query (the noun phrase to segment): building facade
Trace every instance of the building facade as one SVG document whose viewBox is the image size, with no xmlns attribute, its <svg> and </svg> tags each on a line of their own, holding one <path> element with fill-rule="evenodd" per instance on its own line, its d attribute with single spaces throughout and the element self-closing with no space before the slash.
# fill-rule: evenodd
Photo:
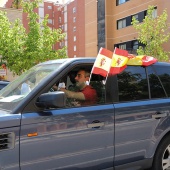
<svg viewBox="0 0 170 170">
<path fill-rule="evenodd" d="M 39 22 L 43 22 L 42 21 L 47 13 L 48 17 L 48 26 L 54 29 L 61 28 L 66 35 L 64 42 L 56 43 L 53 48 L 56 49 L 62 48 L 63 46 L 67 46 L 67 51 L 68 57 L 84 57 L 96 56 L 100 48 L 103 47 L 113 51 L 115 46 L 127 50 L 132 53 L 135 53 L 137 48 L 141 45 L 137 40 L 138 35 L 136 31 L 131 24 L 133 16 L 137 17 L 141 23 L 144 18 L 149 5 L 155 6 L 155 15 L 160 15 L 165 8 L 169 13 L 170 9 L 170 1 L 164 0 L 102 0 L 67 0 L 51 1 L 47 0 L 40 4 L 38 9 L 36 9 L 36 12 L 39 13 L 40 18 Z M 28 27 L 27 22 L 26 16 L 27 15 L 23 14 L 23 23 L 26 28 Z M 168 51 L 169 49 L 170 42 L 164 45 L 165 50 Z M 13 0 L 8 0 L 6 7 L 11 7 L 11 5 Z M 168 21 L 170 24 L 170 14 L 168 17 Z"/>
<path fill-rule="evenodd" d="M 85 25 L 86 30 L 85 33 L 86 45 L 85 43 L 86 55 L 88 56 L 92 55 L 96 55 L 100 48 L 100 47 L 104 47 L 112 51 L 113 51 L 115 46 L 127 50 L 132 53 L 135 53 L 137 48 L 141 45 L 137 40 L 138 35 L 136 31 L 131 24 L 133 16 L 137 17 L 142 22 L 146 14 L 146 10 L 147 10 L 149 5 L 155 6 L 155 14 L 160 15 L 165 8 L 169 13 L 170 9 L 170 2 L 165 0 L 160 1 L 160 0 L 116 0 L 112 1 L 106 0 L 85 0 L 85 12 L 86 10 L 85 16 L 86 20 Z M 170 43 L 169 41 L 168 43 L 164 44 L 164 49 L 168 52 Z M 170 24 L 170 14 L 168 17 L 168 21 Z"/>
<path fill-rule="evenodd" d="M 65 39 L 61 42 L 55 44 L 53 48 L 55 49 L 59 49 L 64 47 L 65 45 L 67 48 L 67 54 L 70 58 L 75 57 L 80 57 L 85 56 L 85 7 L 84 3 L 85 4 L 84 0 L 70 0 L 66 2 L 64 0 L 62 1 L 54 1 L 56 2 L 50 1 L 45 1 L 38 6 L 40 7 L 36 10 L 39 14 L 40 18 L 39 23 L 40 21 L 41 23 L 44 18 L 44 16 L 48 15 L 48 26 L 52 29 L 56 29 L 60 28 L 65 35 Z"/>
</svg>

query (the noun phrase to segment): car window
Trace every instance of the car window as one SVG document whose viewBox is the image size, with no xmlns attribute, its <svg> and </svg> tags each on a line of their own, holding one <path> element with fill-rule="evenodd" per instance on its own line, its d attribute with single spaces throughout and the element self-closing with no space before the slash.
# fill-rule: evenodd
<svg viewBox="0 0 170 170">
<path fill-rule="evenodd" d="M 122 73 L 117 75 L 118 79 L 119 98 L 119 101 L 132 101 L 145 99 L 149 99 L 149 96 L 148 85 L 145 70 L 145 68 L 144 67 L 134 66 L 128 66 Z"/>
<path fill-rule="evenodd" d="M 52 62 L 48 61 L 50 62 L 46 64 L 40 64 L 33 67 L 29 70 L 24 73 L 16 79 L 13 81 L 9 83 L 9 85 L 0 90 L 0 105 L 1 109 L 13 110 L 13 108 L 19 104 L 23 99 L 33 91 L 33 89 L 40 85 L 41 83 L 46 81 L 47 78 L 61 66 L 64 61 Z"/>
<path fill-rule="evenodd" d="M 87 101 L 91 99 L 86 99 L 84 100 L 88 102 L 82 102 L 82 101 L 75 98 L 71 98 L 66 95 L 67 96 L 66 103 L 66 107 L 75 107 L 88 106 L 92 105 L 105 104 L 106 100 L 105 89 L 105 84 L 104 77 L 103 77 L 99 75 L 92 74 L 90 80 L 90 82 L 83 82 L 88 86 L 90 86 L 93 90 L 94 88 L 96 95 L 97 93 L 97 99 L 96 97 L 95 102 L 89 102 Z M 67 91 L 74 92 L 82 92 L 84 91 L 80 90 L 76 83 L 75 77 L 77 76 L 78 70 L 81 70 L 81 68 L 87 70 L 90 74 L 92 66 L 78 66 L 72 69 L 61 78 L 60 81 L 53 84 L 50 90 L 48 91 L 53 91 L 62 90 L 62 88 L 66 89 Z M 87 95 L 86 97 L 90 94 L 85 94 Z M 67 92 L 64 93 L 67 94 Z M 92 92 L 93 94 L 93 91 Z"/>
<path fill-rule="evenodd" d="M 167 65 L 161 66 L 157 65 L 153 65 L 149 70 L 150 71 L 149 73 L 151 74 L 150 77 L 151 80 L 150 81 L 152 87 L 151 88 L 151 94 L 152 98 L 158 97 L 159 98 L 167 97 L 168 95 L 170 98 L 170 67 L 166 66 Z M 151 77 L 152 75 L 152 79 Z M 156 90 L 156 94 L 155 92 Z"/>
</svg>

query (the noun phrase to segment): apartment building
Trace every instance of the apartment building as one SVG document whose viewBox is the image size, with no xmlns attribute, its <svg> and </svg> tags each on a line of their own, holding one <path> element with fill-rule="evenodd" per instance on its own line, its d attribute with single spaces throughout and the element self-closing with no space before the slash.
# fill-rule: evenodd
<svg viewBox="0 0 170 170">
<path fill-rule="evenodd" d="M 139 19 L 141 23 L 144 18 L 149 5 L 155 6 L 155 15 L 160 16 L 165 8 L 169 14 L 170 9 L 170 1 L 164 0 L 85 0 L 85 56 L 96 56 L 100 48 L 100 47 L 104 47 L 112 51 L 113 51 L 115 47 L 125 49 L 132 53 L 136 53 L 136 49 L 141 45 L 137 40 L 138 34 L 131 24 L 133 15 L 134 16 Z M 164 44 L 164 48 L 167 52 L 169 50 L 170 42 Z M 170 13 L 168 17 L 168 21 L 170 24 Z"/>
<path fill-rule="evenodd" d="M 132 18 L 134 16 L 138 18 L 141 23 L 144 18 L 149 5 L 153 5 L 155 8 L 155 16 L 161 14 L 165 8 L 169 13 L 170 9 L 170 1 L 164 0 L 66 0 L 60 0 L 56 1 L 50 0 L 46 0 L 40 4 L 38 9 L 35 9 L 40 16 L 40 23 L 46 14 L 49 16 L 48 21 L 48 26 L 54 29 L 61 28 L 66 37 L 64 41 L 59 43 L 56 43 L 53 48 L 56 49 L 62 48 L 63 46 L 67 46 L 67 53 L 69 57 L 79 57 L 83 56 L 87 57 L 92 56 L 96 56 L 100 48 L 103 47 L 113 51 L 115 46 L 127 50 L 130 52 L 135 53 L 137 48 L 141 45 L 137 40 L 138 34 L 131 24 Z M 23 14 L 23 23 L 26 28 L 28 22 L 27 22 L 25 14 Z M 169 50 L 170 41 L 164 45 L 165 50 Z M 13 0 L 8 0 L 6 6 L 10 7 Z M 168 17 L 168 22 L 170 22 L 170 14 Z"/>
<path fill-rule="evenodd" d="M 70 58 L 75 57 L 80 57 L 85 56 L 85 26 L 84 28 L 85 20 L 85 11 L 84 0 L 68 0 L 70 1 L 61 0 L 59 1 L 45 1 L 39 5 L 39 9 L 38 7 L 37 12 L 39 14 L 40 18 L 39 22 L 43 22 L 41 21 L 43 20 L 45 15 L 48 15 L 48 26 L 52 29 L 58 29 L 58 28 L 62 29 L 62 32 L 66 34 L 66 35 L 65 39 L 61 42 L 55 44 L 53 48 L 55 49 L 59 49 L 64 47 L 65 45 L 67 48 L 67 54 Z M 27 27 L 26 22 L 23 26 Z M 25 20 L 24 19 L 23 24 Z"/>
<path fill-rule="evenodd" d="M 56 3 L 48 1 L 44 1 L 44 17 L 47 13 L 48 15 L 48 26 L 52 28 L 50 29 L 55 29 L 59 28 L 63 30 L 61 31 L 66 34 L 65 40 L 59 43 L 56 43 L 54 47 L 55 49 L 59 49 L 66 45 L 67 49 L 67 55 L 71 58 L 76 57 L 80 57 L 85 56 L 85 11 L 84 0 L 70 0 L 66 2 L 68 3 L 60 2 Z"/>
</svg>

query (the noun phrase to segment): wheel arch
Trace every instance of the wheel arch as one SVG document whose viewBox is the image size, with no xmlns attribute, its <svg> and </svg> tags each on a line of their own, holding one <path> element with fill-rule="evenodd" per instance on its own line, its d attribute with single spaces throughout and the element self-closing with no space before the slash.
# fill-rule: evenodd
<svg viewBox="0 0 170 170">
<path fill-rule="evenodd" d="M 152 137 L 152 139 L 149 146 L 148 145 L 148 150 L 145 156 L 147 156 L 144 158 L 154 158 L 156 152 L 158 148 L 162 142 L 166 138 L 169 136 L 170 138 L 170 128 L 168 128 L 165 130 L 161 129 L 162 133 L 161 132 L 159 136 L 157 131 L 157 134 L 155 130 L 155 132 Z"/>
</svg>

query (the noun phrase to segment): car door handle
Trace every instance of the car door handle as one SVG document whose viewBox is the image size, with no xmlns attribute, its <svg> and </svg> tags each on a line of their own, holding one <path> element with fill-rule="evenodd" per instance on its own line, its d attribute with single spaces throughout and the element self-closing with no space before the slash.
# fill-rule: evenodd
<svg viewBox="0 0 170 170">
<path fill-rule="evenodd" d="M 165 112 L 166 113 L 159 113 L 161 112 L 154 114 L 153 113 L 152 118 L 159 119 L 167 116 L 169 115 Z"/>
<path fill-rule="evenodd" d="M 106 124 L 103 122 L 98 122 L 100 123 L 95 123 L 87 124 L 87 127 L 90 128 L 98 128 L 104 126 Z"/>
</svg>

